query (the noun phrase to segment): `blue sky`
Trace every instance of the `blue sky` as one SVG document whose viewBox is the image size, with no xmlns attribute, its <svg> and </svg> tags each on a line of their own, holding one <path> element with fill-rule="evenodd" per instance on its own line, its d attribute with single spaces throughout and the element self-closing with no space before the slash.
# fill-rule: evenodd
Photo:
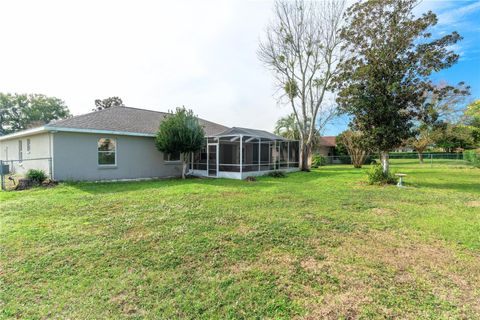
<svg viewBox="0 0 480 320">
<path fill-rule="evenodd" d="M 464 81 L 471 86 L 471 95 L 468 99 L 467 102 L 480 98 L 480 1 L 425 1 L 418 7 L 417 14 L 431 10 L 437 14 L 438 19 L 438 23 L 432 30 L 434 38 L 456 31 L 460 33 L 464 39 L 455 46 L 455 51 L 461 55 L 460 60 L 454 66 L 433 75 L 432 79 L 437 82 L 443 81 L 453 84 Z M 325 135 L 336 135 L 344 130 L 348 124 L 348 120 L 345 116 L 332 121 L 327 127 L 324 132 Z"/>
<path fill-rule="evenodd" d="M 248 127 L 272 131 L 278 118 L 291 113 L 290 106 L 277 104 L 273 76 L 258 59 L 257 53 L 259 41 L 265 34 L 266 25 L 272 18 L 273 0 L 180 0 L 176 1 L 140 0 L 91 0 L 75 1 L 49 0 L 2 1 L 2 10 L 9 13 L 0 19 L 0 34 L 6 50 L 0 50 L 0 87 L 2 92 L 41 93 L 63 99 L 74 115 L 90 112 L 96 99 L 119 95 L 127 106 L 163 111 L 172 110 L 180 106 L 191 108 L 199 117 L 229 126 Z M 479 68 L 480 42 L 480 1 L 424 1 L 417 9 L 419 13 L 431 10 L 439 14 L 439 23 L 434 32 L 439 35 L 456 30 L 466 38 L 455 48 L 463 55 L 460 62 L 454 67 L 435 76 L 437 80 L 444 80 L 454 83 L 464 80 L 472 86 L 473 96 L 480 98 L 480 72 Z M 327 127 L 326 134 L 337 134 L 346 128 L 348 120 L 338 118 Z"/>
</svg>

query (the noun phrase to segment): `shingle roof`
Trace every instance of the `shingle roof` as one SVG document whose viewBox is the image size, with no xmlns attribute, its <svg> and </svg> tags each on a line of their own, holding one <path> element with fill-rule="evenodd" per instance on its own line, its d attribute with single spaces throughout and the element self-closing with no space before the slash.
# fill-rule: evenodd
<svg viewBox="0 0 480 320">
<path fill-rule="evenodd" d="M 69 128 L 80 129 L 103 130 L 125 132 L 147 134 L 156 134 L 160 123 L 169 113 L 126 107 L 114 107 L 103 110 L 89 113 L 49 123 L 47 127 Z M 219 133 L 228 129 L 228 127 L 201 119 L 198 121 L 204 128 L 206 135 L 214 135 Z"/>
<path fill-rule="evenodd" d="M 336 137 L 334 136 L 322 136 L 321 138 L 320 136 L 320 140 L 319 144 L 322 146 L 331 147 L 336 147 Z"/>
<path fill-rule="evenodd" d="M 217 134 L 215 135 L 218 136 L 236 136 L 240 135 L 247 136 L 263 138 L 263 139 L 278 140 L 288 141 L 289 140 L 281 136 L 273 134 L 269 132 L 261 130 L 245 128 L 237 127 L 233 127 Z"/>
</svg>

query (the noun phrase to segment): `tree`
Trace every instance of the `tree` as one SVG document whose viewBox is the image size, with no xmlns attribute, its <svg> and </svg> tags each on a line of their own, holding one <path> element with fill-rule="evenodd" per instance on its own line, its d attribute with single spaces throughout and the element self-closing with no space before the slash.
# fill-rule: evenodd
<svg viewBox="0 0 480 320">
<path fill-rule="evenodd" d="M 299 140 L 300 138 L 300 134 L 297 123 L 295 117 L 293 113 L 288 115 L 277 120 L 274 132 L 276 134 L 291 140 Z"/>
<path fill-rule="evenodd" d="M 420 129 L 419 129 L 418 133 L 409 139 L 407 141 L 407 145 L 411 146 L 417 153 L 418 154 L 419 162 L 423 164 L 424 160 L 423 154 L 428 147 L 433 143 L 432 134 L 430 128 L 426 126 Z"/>
<path fill-rule="evenodd" d="M 273 71 L 276 85 L 280 94 L 278 98 L 281 104 L 290 105 L 298 127 L 300 138 L 300 169 L 309 170 L 309 160 L 316 133 L 321 130 L 322 126 L 333 117 L 335 111 L 328 99 L 332 78 L 336 71 L 336 66 L 341 57 L 339 30 L 341 25 L 345 0 L 327 0 L 320 2 L 306 2 L 299 0 L 294 2 L 286 1 L 277 1 L 274 8 L 275 20 L 267 29 L 266 39 L 260 43 L 259 52 L 259 58 L 267 67 Z"/>
<path fill-rule="evenodd" d="M 477 146 L 480 146 L 480 100 L 476 100 L 467 106 L 467 107 L 464 114 L 465 121 L 466 123 L 472 131 L 472 136 Z"/>
<path fill-rule="evenodd" d="M 474 147 L 475 143 L 471 128 L 460 124 L 442 123 L 437 125 L 432 134 L 432 138 L 437 147 L 441 148 L 446 152 L 452 152 L 458 149 L 468 149 Z"/>
<path fill-rule="evenodd" d="M 475 127 L 480 128 L 480 99 L 469 104 L 466 109 L 464 113 L 466 120 L 467 124 Z"/>
<path fill-rule="evenodd" d="M 356 168 L 361 168 L 365 161 L 370 151 L 364 147 L 363 142 L 363 134 L 358 131 L 346 130 L 340 134 L 337 138 L 340 143 L 345 147 L 348 153 L 351 158 L 353 166 Z"/>
<path fill-rule="evenodd" d="M 352 128 L 362 132 L 367 145 L 379 151 L 384 174 L 389 172 L 388 152 L 399 146 L 412 135 L 413 122 L 425 116 L 425 111 L 422 107 L 427 99 L 425 92 L 431 92 L 435 89 L 429 78 L 432 73 L 449 67 L 460 58 L 449 48 L 462 38 L 456 31 L 433 41 L 427 29 L 437 23 L 437 16 L 430 11 L 415 19 L 413 12 L 418 0 L 384 0 L 355 3 L 346 11 L 347 25 L 342 29 L 341 36 L 346 43 L 344 48 L 351 54 L 339 66 L 340 71 L 336 81 L 339 92 L 337 101 L 342 111 L 352 116 Z"/>
<path fill-rule="evenodd" d="M 70 116 L 68 108 L 62 100 L 54 97 L 50 97 L 40 94 L 20 94 L 0 93 L 0 135 L 3 135 L 45 124 L 51 121 L 66 118 Z"/>
<path fill-rule="evenodd" d="M 124 105 L 122 99 L 116 96 L 112 97 L 111 97 L 104 99 L 96 99 L 95 101 L 95 105 L 96 107 L 91 111 L 98 111 L 113 107 L 124 107 Z"/>
<path fill-rule="evenodd" d="M 175 113 L 168 115 L 161 123 L 156 138 L 156 145 L 158 150 L 165 153 L 180 153 L 183 160 L 182 178 L 185 179 L 188 161 L 191 157 L 191 154 L 200 150 L 204 144 L 205 134 L 203 127 L 199 124 L 198 119 L 194 114 L 192 110 L 188 110 L 183 107 L 181 108 L 177 108 Z"/>
</svg>

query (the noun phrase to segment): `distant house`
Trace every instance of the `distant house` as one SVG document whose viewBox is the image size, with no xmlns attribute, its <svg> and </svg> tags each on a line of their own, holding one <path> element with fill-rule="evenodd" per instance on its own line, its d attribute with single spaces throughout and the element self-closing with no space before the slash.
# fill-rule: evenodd
<svg viewBox="0 0 480 320">
<path fill-rule="evenodd" d="M 336 143 L 336 136 L 322 136 L 321 138 L 320 136 L 320 141 L 317 147 L 317 152 L 322 155 L 325 156 L 333 156 L 335 151 Z"/>
<path fill-rule="evenodd" d="M 173 177 L 181 175 L 181 159 L 179 154 L 163 154 L 156 149 L 155 138 L 159 125 L 168 113 L 125 107 L 114 107 L 54 122 L 35 128 L 0 137 L 0 159 L 8 165 L 11 172 L 21 174 L 31 168 L 44 170 L 57 180 L 110 180 Z M 189 160 L 191 173 L 199 176 L 222 177 L 241 179 L 247 176 L 260 175 L 273 170 L 293 171 L 298 169 L 298 142 L 289 140 L 265 131 L 245 128 L 231 128 L 199 118 L 207 136 L 204 148 Z"/>
</svg>

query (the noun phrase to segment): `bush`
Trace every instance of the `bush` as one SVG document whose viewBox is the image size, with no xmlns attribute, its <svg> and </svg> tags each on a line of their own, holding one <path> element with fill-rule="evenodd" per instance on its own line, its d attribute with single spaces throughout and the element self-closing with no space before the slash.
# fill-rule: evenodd
<svg viewBox="0 0 480 320">
<path fill-rule="evenodd" d="M 381 165 L 375 165 L 371 166 L 367 174 L 368 174 L 368 183 L 372 185 L 375 184 L 395 184 L 397 183 L 397 179 L 394 173 L 393 173 L 389 171 L 386 175 L 383 171 L 383 169 Z"/>
<path fill-rule="evenodd" d="M 29 169 L 26 174 L 26 177 L 30 180 L 36 183 L 40 184 L 47 179 L 47 177 L 46 173 L 42 170 L 33 169 Z"/>
<path fill-rule="evenodd" d="M 277 178 L 285 178 L 286 176 L 286 174 L 282 171 L 272 171 L 267 174 L 267 176 Z"/>
<path fill-rule="evenodd" d="M 476 149 L 478 150 L 470 150 L 464 151 L 463 156 L 465 160 L 473 164 L 474 166 L 479 167 L 480 167 L 480 150 Z"/>
<path fill-rule="evenodd" d="M 326 165 L 326 159 L 324 156 L 317 154 L 315 154 L 314 156 L 313 154 L 311 166 L 313 168 L 318 168 L 318 167 Z"/>
</svg>

